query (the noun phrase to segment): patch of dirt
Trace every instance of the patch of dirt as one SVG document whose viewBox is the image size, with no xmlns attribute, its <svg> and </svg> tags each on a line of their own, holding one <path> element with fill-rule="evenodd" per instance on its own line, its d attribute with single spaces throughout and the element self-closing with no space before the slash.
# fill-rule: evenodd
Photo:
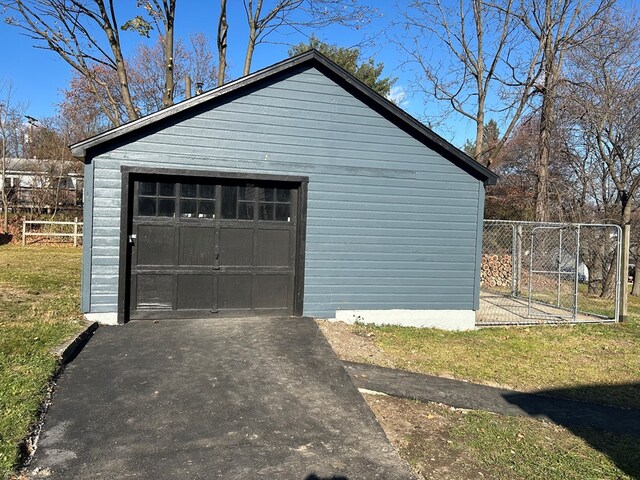
<svg viewBox="0 0 640 480">
<path fill-rule="evenodd" d="M 392 444 L 403 458 L 409 462 L 421 479 L 464 480 L 472 478 L 492 478 L 492 474 L 479 467 L 472 457 L 466 452 L 456 449 L 450 439 L 450 431 L 453 424 L 465 414 L 462 410 L 438 404 L 429 404 L 388 396 L 364 394 L 363 395 Z"/>
<path fill-rule="evenodd" d="M 361 330 L 356 326 L 336 321 L 318 320 L 317 323 L 323 334 L 339 358 L 343 360 L 361 363 L 373 364 L 385 367 L 395 368 L 395 364 L 390 360 L 388 354 L 375 344 L 375 334 Z"/>
<path fill-rule="evenodd" d="M 31 296 L 22 289 L 13 287 L 7 284 L 0 284 L 0 302 L 6 302 L 21 303 Z"/>
</svg>

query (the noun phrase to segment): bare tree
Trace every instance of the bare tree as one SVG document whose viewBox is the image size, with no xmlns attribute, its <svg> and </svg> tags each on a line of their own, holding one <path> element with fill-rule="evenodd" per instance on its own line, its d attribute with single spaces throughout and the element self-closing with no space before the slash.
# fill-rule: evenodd
<svg viewBox="0 0 640 480">
<path fill-rule="evenodd" d="M 616 0 L 521 0 L 515 14 L 522 26 L 532 39 L 533 45 L 541 52 L 539 82 L 535 85 L 540 98 L 540 129 L 538 135 L 538 163 L 535 194 L 535 220 L 544 221 L 549 219 L 548 190 L 548 169 L 550 160 L 558 96 L 558 90 L 562 77 L 564 61 L 569 50 L 581 44 L 588 44 L 593 38 L 588 35 L 590 26 L 603 17 L 614 4 Z"/>
<path fill-rule="evenodd" d="M 589 150 L 592 154 L 591 161 L 600 167 L 600 181 L 594 184 L 595 191 L 593 196 L 613 200 L 621 225 L 630 223 L 633 201 L 640 187 L 640 20 L 625 11 L 624 17 L 620 15 L 610 16 L 593 26 L 591 35 L 599 40 L 581 46 L 573 52 L 571 59 L 572 88 L 569 100 L 575 113 L 576 125 L 583 143 L 577 147 Z M 613 188 L 614 195 L 607 194 Z"/>
<path fill-rule="evenodd" d="M 541 54 L 540 49 L 531 51 L 524 61 L 516 52 L 522 41 L 514 11 L 514 0 L 489 3 L 484 0 L 462 0 L 458 2 L 444 2 L 440 0 L 412 1 L 402 15 L 403 19 L 401 23 L 406 36 L 393 39 L 405 56 L 405 63 L 416 69 L 416 81 L 413 86 L 428 97 L 432 97 L 475 124 L 476 135 L 472 143 L 472 156 L 486 165 L 490 166 L 511 135 L 526 109 L 538 71 L 537 66 Z M 489 114 L 500 118 L 503 128 L 502 134 L 491 142 L 486 142 L 484 136 Z M 437 60 L 434 55 L 443 51 L 447 53 L 445 60 Z M 493 98 L 494 105 L 487 104 L 489 97 Z"/>
<path fill-rule="evenodd" d="M 359 26 L 368 21 L 372 12 L 370 8 L 356 1 L 346 2 L 342 0 L 276 0 L 272 1 L 256 0 L 243 0 L 249 31 L 243 71 L 245 76 L 250 73 L 255 47 L 264 41 L 274 31 L 287 27 L 295 30 L 324 27 L 331 24 L 338 24 L 348 26 Z M 224 17 L 224 52 L 226 52 L 226 2 L 222 0 Z M 218 63 L 227 65 L 225 61 L 221 58 Z M 219 40 L 222 38 L 219 22 Z M 223 51 L 219 46 L 219 52 Z"/>
<path fill-rule="evenodd" d="M 593 41 L 580 43 L 569 55 L 570 68 L 567 73 L 571 86 L 564 100 L 574 117 L 575 149 L 587 153 L 586 160 L 591 164 L 589 171 L 593 180 L 591 184 L 591 194 L 594 204 L 598 206 L 604 217 L 610 220 L 614 215 L 622 226 L 630 224 L 640 187 L 640 19 L 632 11 L 610 13 L 593 23 L 585 34 L 591 37 Z M 603 277 L 603 295 L 610 295 L 613 290 L 612 268 L 609 274 Z"/>
<path fill-rule="evenodd" d="M 224 84 L 227 65 L 226 57 L 227 53 L 227 35 L 228 31 L 227 14 L 227 0 L 221 0 L 220 14 L 218 23 L 217 36 L 218 62 L 218 72 L 217 85 L 220 86 Z"/>
<path fill-rule="evenodd" d="M 87 136 L 115 125 L 110 116 L 105 115 L 101 103 L 104 97 L 112 98 L 114 106 L 122 109 L 122 102 L 119 96 L 117 78 L 112 71 L 97 66 L 92 75 L 100 78 L 103 86 L 98 91 L 104 94 L 97 97 L 94 93 L 90 82 L 80 74 L 73 75 L 68 87 L 64 91 L 65 98 L 61 105 L 64 114 L 77 119 L 82 118 L 77 127 L 86 126 Z M 127 68 L 131 94 L 137 110 L 142 115 L 149 114 L 164 108 L 165 63 L 164 42 L 163 37 L 158 37 L 157 43 L 150 45 L 140 44 L 127 63 Z M 175 41 L 173 64 L 173 70 L 176 80 L 173 85 L 171 101 L 184 98 L 186 93 L 184 79 L 188 75 L 206 88 L 214 87 L 217 72 L 209 42 L 206 36 L 199 32 L 190 36 L 188 45 L 179 40 Z"/>
<path fill-rule="evenodd" d="M 23 136 L 22 116 L 25 110 L 25 106 L 15 102 L 13 96 L 14 92 L 12 83 L 9 81 L 5 81 L 0 84 L 0 195 L 2 203 L 3 219 L 3 232 L 8 232 L 8 213 L 10 202 L 10 188 L 8 184 L 7 172 L 11 163 L 19 154 L 17 139 Z"/>
<path fill-rule="evenodd" d="M 214 87 L 219 79 L 218 68 L 215 63 L 210 41 L 208 37 L 202 33 L 194 33 L 189 36 L 189 47 L 186 52 L 183 62 L 187 71 L 190 76 L 197 84 L 201 84 L 204 90 Z M 181 88 L 180 95 L 184 96 L 184 89 Z M 183 73 L 180 78 L 185 78 Z"/>
<path fill-rule="evenodd" d="M 141 115 L 157 111 L 174 103 L 174 97 L 178 92 L 178 86 L 172 79 L 170 85 L 167 84 L 165 51 L 166 45 L 165 39 L 159 34 L 157 41 L 151 45 L 140 44 L 129 58 L 127 65 L 132 96 L 135 105 Z M 185 47 L 179 40 L 173 48 L 173 57 L 171 61 L 172 77 L 174 73 L 179 78 L 184 78 L 187 72 L 183 61 L 186 55 Z M 167 97 L 168 87 L 170 88 L 170 95 Z"/>
<path fill-rule="evenodd" d="M 80 174 L 84 164 L 72 156 L 69 146 L 75 136 L 74 132 L 75 127 L 73 118 L 56 117 L 37 119 L 29 117 L 28 125 L 24 126 L 23 144 L 21 148 L 24 166 L 31 169 L 29 190 L 32 207 L 40 213 L 49 210 L 54 218 L 60 205 L 76 205 L 77 198 L 71 182 L 71 174 Z"/>
<path fill-rule="evenodd" d="M 112 75 L 105 75 L 110 72 L 105 69 L 101 69 L 105 76 L 104 95 L 96 96 L 92 83 L 77 72 L 73 71 L 67 87 L 62 90 L 63 99 L 58 106 L 60 115 L 72 121 L 74 126 L 71 141 L 76 142 L 89 137 L 116 125 L 112 120 L 112 116 L 105 113 L 105 97 L 113 96 L 115 108 L 122 109 L 122 104 L 115 100 L 118 98 L 117 93 L 112 91 L 113 85 L 117 85 L 117 79 Z M 125 116 L 127 112 L 122 112 Z"/>
<path fill-rule="evenodd" d="M 165 67 L 164 40 L 161 35 L 153 46 L 140 45 L 127 65 L 131 79 L 131 88 L 134 100 L 139 109 L 140 113 L 145 115 L 156 111 L 166 106 L 166 99 L 163 87 L 165 83 Z M 217 70 L 208 38 L 203 33 L 194 33 L 189 36 L 189 41 L 187 45 L 181 40 L 176 41 L 172 61 L 174 74 L 176 78 L 171 93 L 171 104 L 177 99 L 185 98 L 186 93 L 184 79 L 188 75 L 205 89 L 211 88 L 215 83 L 217 76 Z"/>
<path fill-rule="evenodd" d="M 114 126 L 138 118 L 140 113 L 135 102 L 130 82 L 130 76 L 121 45 L 120 30 L 131 30 L 148 37 L 151 30 L 157 30 L 163 46 L 163 107 L 173 104 L 175 83 L 174 76 L 174 25 L 176 0 L 146 0 L 138 3 L 145 11 L 147 16 L 137 16 L 120 26 L 116 13 L 115 0 L 0 0 L 0 4 L 10 15 L 5 18 L 8 23 L 14 25 L 36 42 L 35 46 L 55 52 L 84 79 L 89 92 L 93 95 L 105 115 Z M 113 77 L 117 88 L 113 88 Z"/>
<path fill-rule="evenodd" d="M 116 18 L 114 0 L 17 0 L 9 1 L 1 0 L 1 4 L 6 10 L 15 14 L 4 19 L 9 23 L 18 27 L 28 36 L 37 42 L 35 46 L 53 51 L 88 81 L 95 95 L 100 98 L 105 93 L 98 90 L 104 87 L 103 80 L 95 75 L 96 66 L 100 66 L 113 71 L 118 79 L 119 92 L 129 120 L 138 118 L 138 114 L 132 99 L 126 67 L 121 45 L 118 22 Z M 119 115 L 113 99 L 108 98 L 109 108 L 104 104 L 105 113 L 116 126 L 124 121 Z M 102 32 L 102 40 L 95 36 L 97 32 Z"/>
<path fill-rule="evenodd" d="M 162 90 L 163 94 L 162 99 L 163 108 L 173 105 L 175 92 L 174 52 L 175 44 L 174 31 L 176 0 L 142 0 L 137 3 L 149 14 L 150 22 L 141 16 L 137 16 L 123 24 L 123 30 L 131 30 L 136 31 L 142 35 L 148 37 L 150 31 L 154 26 L 158 34 L 159 41 L 163 48 L 163 76 L 164 84 Z"/>
</svg>

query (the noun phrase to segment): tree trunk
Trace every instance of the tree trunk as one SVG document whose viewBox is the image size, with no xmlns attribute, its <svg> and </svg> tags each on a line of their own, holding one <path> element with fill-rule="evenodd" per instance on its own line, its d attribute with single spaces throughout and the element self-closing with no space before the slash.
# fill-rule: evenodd
<svg viewBox="0 0 640 480">
<path fill-rule="evenodd" d="M 164 50 L 165 56 L 165 83 L 163 95 L 163 105 L 165 108 L 173 105 L 175 81 L 174 76 L 174 26 L 175 0 L 172 0 L 169 4 L 168 9 L 165 13 L 166 26 Z"/>
<path fill-rule="evenodd" d="M 257 35 L 255 23 L 251 23 L 250 26 L 249 39 L 245 59 L 243 72 L 243 76 L 247 76 L 250 72 L 253 54 L 255 48 L 256 36 Z"/>
<path fill-rule="evenodd" d="M 2 136 L 2 148 L 0 152 L 0 159 L 1 163 L 0 168 L 0 191 L 3 209 L 3 233 L 8 233 L 8 195 L 6 189 L 6 169 L 7 165 L 6 132 L 4 128 L 5 124 L 1 117 L 0 119 L 0 124 Z M 0 110 L 0 116 L 2 113 Z"/>
<path fill-rule="evenodd" d="M 218 28 L 217 37 L 218 55 L 219 59 L 218 64 L 218 74 L 217 85 L 220 86 L 224 84 L 227 65 L 226 59 L 227 49 L 227 36 L 228 28 L 226 10 L 227 0 L 221 0 L 221 7 Z"/>
<path fill-rule="evenodd" d="M 8 232 L 8 201 L 6 189 L 5 185 L 6 175 L 6 161 L 3 154 L 2 163 L 2 174 L 0 180 L 2 182 L 1 187 L 1 192 L 3 211 L 3 233 Z"/>
<path fill-rule="evenodd" d="M 603 268 L 603 284 L 601 298 L 613 298 L 615 291 L 615 278 L 616 262 L 620 261 L 618 260 L 615 253 L 610 261 L 603 262 L 606 266 L 606 273 Z M 630 224 L 631 220 L 632 203 L 627 195 L 624 192 L 621 196 L 621 226 Z M 626 286 L 628 273 L 628 262 L 625 266 L 625 249 L 630 248 L 623 236 L 622 247 L 622 253 L 620 278 L 621 284 Z M 604 246 L 606 240 L 602 242 Z"/>
<path fill-rule="evenodd" d="M 483 37 L 482 0 L 475 0 L 472 4 L 477 34 L 477 57 L 475 77 L 476 77 L 476 89 L 478 93 L 478 103 L 476 117 L 476 140 L 474 156 L 476 161 L 480 161 L 483 152 L 484 146 L 485 127 L 484 122 L 484 72 L 485 68 L 484 64 Z"/>
<path fill-rule="evenodd" d="M 54 194 L 54 209 L 52 215 L 52 220 L 54 219 L 57 213 L 60 200 L 60 186 L 62 178 L 65 176 L 64 171 L 65 171 L 64 164 L 64 160 L 60 160 L 60 171 L 56 182 L 56 186 Z M 55 165 L 54 168 L 55 170 Z"/>
<path fill-rule="evenodd" d="M 163 105 L 165 108 L 173 105 L 174 80 L 173 69 L 174 71 L 173 62 L 173 45 L 168 42 L 171 42 L 167 39 L 167 43 L 165 46 L 165 55 L 166 59 L 165 76 L 165 84 L 163 96 Z"/>
<path fill-rule="evenodd" d="M 4 191 L 2 195 L 3 196 L 2 200 L 3 206 L 3 233 L 8 233 L 8 202 Z"/>
<path fill-rule="evenodd" d="M 115 22 L 115 16 L 113 12 L 113 0 L 109 0 L 111 16 L 114 20 L 113 24 L 106 10 L 104 0 L 96 0 L 103 22 L 102 27 L 106 35 L 114 57 L 119 84 L 119 89 L 130 121 L 139 118 L 138 113 L 133 101 L 129 87 L 125 61 L 122 53 L 119 36 Z"/>
<path fill-rule="evenodd" d="M 637 255 L 636 256 L 634 271 L 633 287 L 632 288 L 631 295 L 636 297 L 640 296 L 640 262 Z"/>
<path fill-rule="evenodd" d="M 584 261 L 586 266 L 589 273 L 588 284 L 588 295 L 599 295 L 602 291 L 598 288 L 600 284 L 600 280 L 597 276 L 596 272 L 601 272 L 602 270 L 601 257 L 600 252 L 601 248 L 598 248 L 598 251 L 595 252 L 591 249 L 589 249 L 589 255 L 585 256 Z"/>
<path fill-rule="evenodd" d="M 475 146 L 474 157 L 476 161 L 480 161 L 482 156 L 484 140 L 484 115 L 483 106 L 479 106 L 477 111 L 476 130 L 476 142 Z"/>
<path fill-rule="evenodd" d="M 616 285 L 615 278 L 616 269 L 615 267 L 617 260 L 616 255 L 612 255 L 614 256 L 609 261 L 603 262 L 603 278 L 602 289 L 600 297 L 609 299 L 614 298 Z M 625 277 L 623 271 L 623 280 L 627 278 Z"/>
<path fill-rule="evenodd" d="M 539 138 L 539 142 L 538 161 L 536 178 L 535 201 L 535 221 L 542 222 L 548 221 L 549 218 L 547 200 L 548 202 L 548 167 L 550 155 L 550 132 L 546 126 L 543 126 L 546 122 L 543 114 L 541 118 L 541 126 Z"/>
<path fill-rule="evenodd" d="M 557 75 L 553 45 L 553 37 L 550 1 L 547 4 L 545 10 L 545 24 L 546 29 L 544 33 L 544 84 L 542 88 L 542 102 L 539 131 L 538 162 L 536 176 L 535 203 L 535 221 L 549 221 L 548 200 L 548 169 L 551 150 L 551 133 L 553 129 L 554 117 L 554 106 L 556 89 L 555 80 Z"/>
</svg>

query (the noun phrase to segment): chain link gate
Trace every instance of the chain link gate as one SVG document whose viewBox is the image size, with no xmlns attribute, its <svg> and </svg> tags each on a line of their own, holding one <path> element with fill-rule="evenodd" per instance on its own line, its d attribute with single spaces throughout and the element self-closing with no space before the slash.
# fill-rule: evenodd
<svg viewBox="0 0 640 480">
<path fill-rule="evenodd" d="M 623 276 L 620 268 L 622 232 L 619 226 L 602 224 L 570 224 L 484 220 L 483 251 L 481 266 L 481 284 L 480 307 L 476 317 L 478 326 L 507 325 L 530 325 L 544 323 L 614 322 L 618 317 L 620 287 Z"/>
</svg>

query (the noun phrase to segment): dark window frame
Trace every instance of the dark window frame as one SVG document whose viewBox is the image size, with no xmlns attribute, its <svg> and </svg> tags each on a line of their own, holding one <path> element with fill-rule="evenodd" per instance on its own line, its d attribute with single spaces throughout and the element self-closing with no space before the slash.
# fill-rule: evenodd
<svg viewBox="0 0 640 480">
<path fill-rule="evenodd" d="M 158 218 L 179 218 L 184 220 L 193 219 L 216 219 L 217 209 L 216 211 L 218 196 L 217 192 L 218 186 L 216 183 L 188 182 L 184 176 L 169 182 L 156 179 L 151 180 L 147 178 L 134 180 L 134 196 L 139 201 L 134 204 L 133 217 Z M 140 214 L 140 199 L 153 200 L 154 204 L 154 213 L 151 215 Z M 171 199 L 173 202 L 173 215 L 160 215 L 160 201 Z M 183 216 L 183 201 L 195 201 L 195 211 L 194 216 Z M 166 184 L 171 182 L 174 186 L 174 192 L 172 196 L 160 194 L 160 183 Z M 155 194 L 144 193 L 140 193 L 141 185 L 145 183 L 155 183 Z M 184 185 L 195 185 L 195 196 L 185 196 L 183 190 Z M 213 196 L 202 196 L 202 185 L 213 186 Z M 201 216 L 201 205 L 213 205 L 213 213 L 210 215 L 205 214 Z"/>
<path fill-rule="evenodd" d="M 220 198 L 221 207 L 220 210 L 220 218 L 226 220 L 254 221 L 261 222 L 284 222 L 291 223 L 291 210 L 293 206 L 291 192 L 293 189 L 290 184 L 277 183 L 276 186 L 270 185 L 266 187 L 266 181 L 256 181 L 254 182 L 248 182 L 244 185 L 239 185 L 221 186 L 235 189 L 235 195 L 233 196 L 235 204 L 235 216 L 225 216 L 224 211 L 225 194 L 221 191 Z M 244 218 L 240 215 L 241 209 L 241 205 L 253 205 L 252 211 L 253 215 L 252 218 Z M 276 213 L 279 205 L 288 207 L 288 211 L 287 220 L 278 219 Z M 253 188 L 252 198 L 241 198 L 240 192 L 243 187 L 249 187 Z M 261 214 L 263 205 L 268 205 L 271 210 L 271 214 L 269 218 L 262 218 Z M 288 191 L 288 201 L 277 200 L 279 191 Z M 261 199 L 261 193 L 268 190 L 272 190 L 272 198 L 268 200 Z"/>
</svg>

